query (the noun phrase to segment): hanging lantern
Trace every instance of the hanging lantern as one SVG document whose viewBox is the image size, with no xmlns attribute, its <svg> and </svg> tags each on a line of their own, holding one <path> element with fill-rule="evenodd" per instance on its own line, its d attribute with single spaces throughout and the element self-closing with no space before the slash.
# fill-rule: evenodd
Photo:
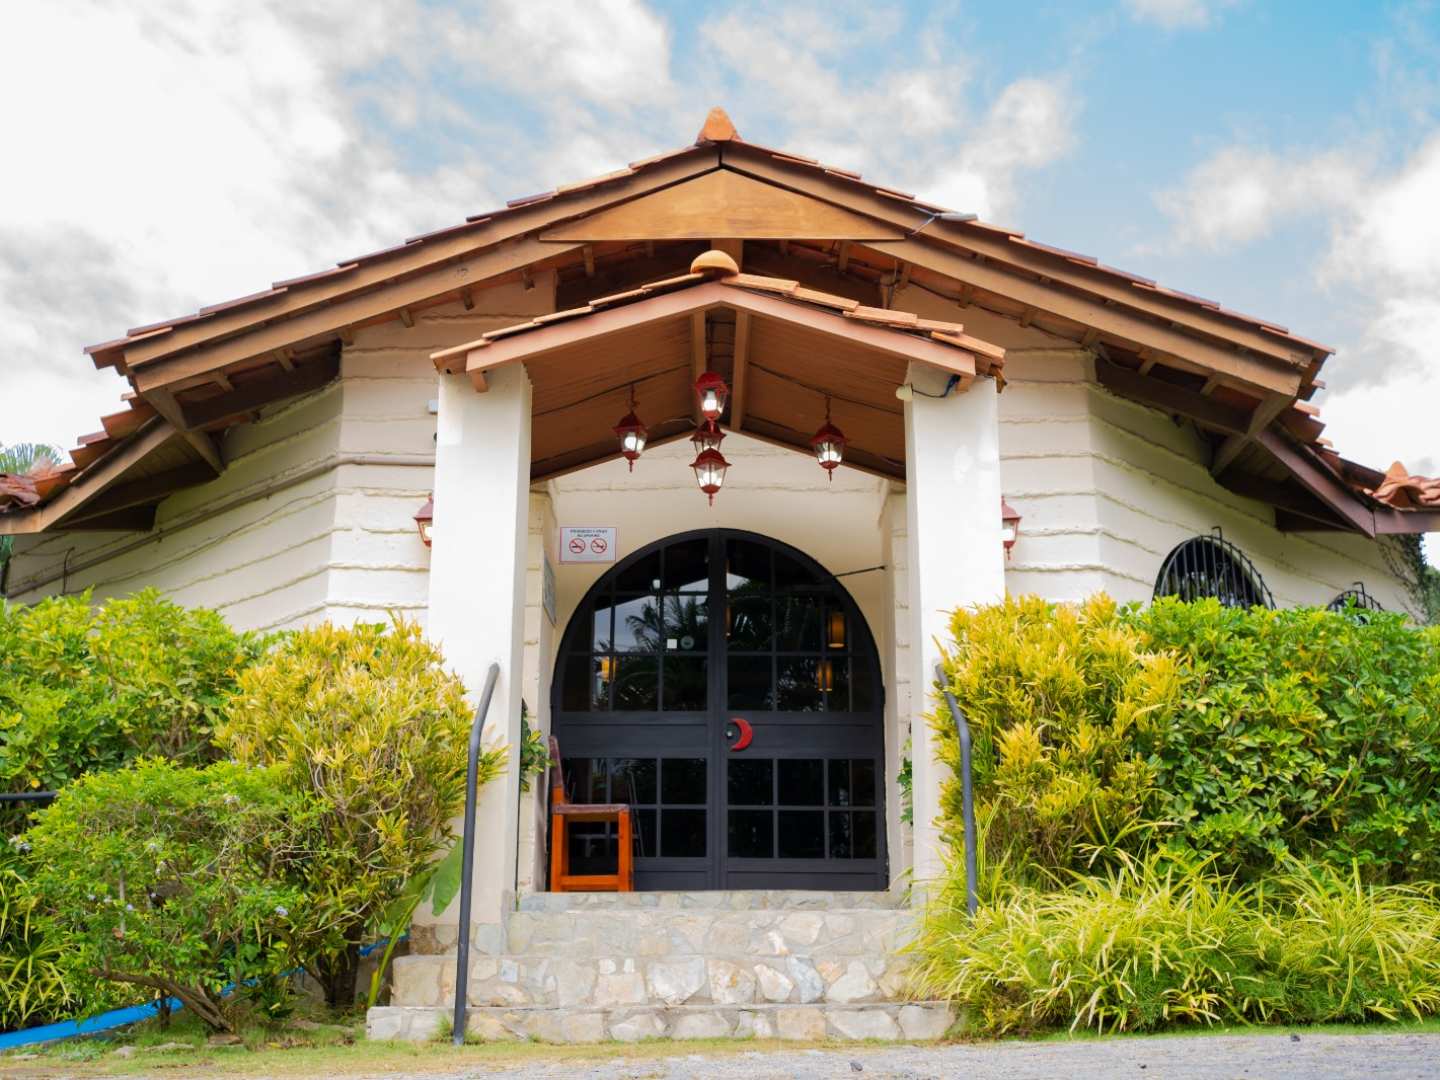
<svg viewBox="0 0 1440 1080">
<path fill-rule="evenodd" d="M 433 496 L 415 513 L 414 519 L 421 539 L 425 547 L 430 548 L 432 544 L 433 512 Z"/>
<path fill-rule="evenodd" d="M 638 417 L 635 411 L 636 402 L 634 388 L 632 384 L 629 397 L 630 410 L 613 429 L 615 434 L 620 441 L 620 452 L 629 464 L 629 469 L 633 472 L 634 464 L 643 452 L 648 434 L 648 430 Z"/>
<path fill-rule="evenodd" d="M 691 441 L 697 455 L 707 450 L 719 451 L 721 443 L 725 436 L 723 432 L 713 420 L 707 420 L 706 422 L 698 426 L 692 436 Z"/>
<path fill-rule="evenodd" d="M 831 609 L 828 614 L 827 625 L 827 648 L 834 650 L 843 650 L 846 646 L 846 617 L 843 609 L 837 607 Z"/>
<path fill-rule="evenodd" d="M 696 380 L 694 387 L 698 405 L 701 413 L 709 421 L 717 421 L 723 412 L 728 399 L 729 389 L 723 378 L 719 374 L 707 371 Z"/>
<path fill-rule="evenodd" d="M 1018 538 L 1019 524 L 1021 520 L 1021 515 L 1005 501 L 1002 495 L 1001 513 L 1002 531 L 1002 541 L 1008 558 Z"/>
<path fill-rule="evenodd" d="M 811 439 L 811 445 L 820 466 L 827 472 L 827 476 L 833 482 L 834 470 L 838 468 L 843 461 L 844 450 L 846 439 L 843 433 L 830 422 L 830 404 L 828 396 L 826 402 L 826 421 Z"/>
<path fill-rule="evenodd" d="M 728 467 L 728 463 L 718 449 L 707 449 L 700 452 L 691 464 L 701 491 L 707 494 L 710 504 L 713 505 L 714 497 L 723 484 Z"/>
</svg>

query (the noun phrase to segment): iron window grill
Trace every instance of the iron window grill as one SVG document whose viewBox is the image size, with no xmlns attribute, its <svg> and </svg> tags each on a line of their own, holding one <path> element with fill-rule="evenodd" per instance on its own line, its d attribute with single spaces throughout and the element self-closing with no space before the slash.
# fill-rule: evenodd
<svg viewBox="0 0 1440 1080">
<path fill-rule="evenodd" d="M 1367 612 L 1379 612 L 1385 610 L 1382 604 L 1370 594 L 1362 582 L 1356 582 L 1352 588 L 1342 591 L 1327 605 L 1327 610 L 1337 612 L 1352 610 Z"/>
<path fill-rule="evenodd" d="M 1204 598 L 1216 598 L 1222 605 L 1234 607 L 1275 607 L 1273 595 L 1250 559 L 1235 545 L 1224 538 L 1220 528 L 1216 527 L 1210 535 L 1196 536 L 1181 543 L 1166 556 L 1155 583 L 1153 599 L 1172 596 L 1188 602 Z"/>
</svg>

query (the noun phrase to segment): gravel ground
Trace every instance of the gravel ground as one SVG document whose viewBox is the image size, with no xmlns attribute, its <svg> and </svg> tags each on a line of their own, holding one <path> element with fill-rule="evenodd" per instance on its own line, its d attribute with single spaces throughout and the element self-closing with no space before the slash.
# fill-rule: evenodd
<svg viewBox="0 0 1440 1080">
<path fill-rule="evenodd" d="M 711 1057 L 700 1055 L 658 1055 L 652 1059 L 605 1062 L 586 1069 L 573 1061 L 406 1076 L 390 1073 L 386 1080 L 628 1080 L 832 1080 L 845 1077 L 893 1080 L 985 1080 L 1002 1077 L 1006 1080 L 1111 1080 L 1115 1078 L 1184 1078 L 1188 1080 L 1320 1080 L 1440 1077 L 1440 1034 L 1352 1035 L 1283 1035 L 1213 1036 L 930 1047 L 914 1046 L 740 1053 Z"/>
</svg>

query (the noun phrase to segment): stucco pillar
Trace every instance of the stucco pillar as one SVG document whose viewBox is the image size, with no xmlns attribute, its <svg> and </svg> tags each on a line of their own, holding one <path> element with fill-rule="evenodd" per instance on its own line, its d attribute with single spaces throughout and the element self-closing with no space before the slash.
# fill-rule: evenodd
<svg viewBox="0 0 1440 1080">
<path fill-rule="evenodd" d="M 943 853 L 937 821 L 943 768 L 934 759 L 935 740 L 924 714 L 934 710 L 934 668 L 940 656 L 940 643 L 948 640 L 949 613 L 958 607 L 994 602 L 1004 597 L 1004 551 L 1001 536 L 997 393 L 993 379 L 978 377 L 968 392 L 927 398 L 944 393 L 948 378 L 943 372 L 914 363 L 906 379 L 918 391 L 905 408 L 906 438 L 906 551 L 908 559 L 910 694 L 914 814 L 914 882 L 921 890 L 943 870 Z"/>
<path fill-rule="evenodd" d="M 434 522 L 429 585 L 428 635 L 443 650 L 447 665 L 463 679 L 473 704 L 477 704 L 491 662 L 499 663 L 500 673 L 487 721 L 486 743 L 509 746 L 508 764 L 504 774 L 481 790 L 477 810 L 472 922 L 478 924 L 474 946 L 484 952 L 497 934 L 484 928 L 499 925 L 515 888 L 519 787 L 518 758 L 523 677 L 531 431 L 531 385 L 522 364 L 487 372 L 489 391 L 477 394 L 466 375 L 441 375 L 434 478 Z M 454 923 L 459 904 L 452 904 L 440 921 Z"/>
</svg>

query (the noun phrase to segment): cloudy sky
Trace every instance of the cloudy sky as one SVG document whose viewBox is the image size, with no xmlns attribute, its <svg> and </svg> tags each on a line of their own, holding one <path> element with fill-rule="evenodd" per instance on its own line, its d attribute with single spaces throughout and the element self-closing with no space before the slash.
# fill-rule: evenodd
<svg viewBox="0 0 1440 1080">
<path fill-rule="evenodd" d="M 1338 347 L 1320 403 L 1340 451 L 1381 468 L 1398 456 L 1416 472 L 1440 470 L 1440 7 L 1436 2 L 1354 3 L 1269 0 L 1125 0 L 882 4 L 844 0 L 664 4 L 642 0 L 235 0 L 49 0 L 6 9 L 0 53 L 0 441 L 71 441 L 117 407 L 123 380 L 94 370 L 80 348 L 138 325 L 255 290 L 531 193 L 691 141 L 709 105 L 725 104 L 744 138 L 806 154 L 1279 322 Z"/>
</svg>

